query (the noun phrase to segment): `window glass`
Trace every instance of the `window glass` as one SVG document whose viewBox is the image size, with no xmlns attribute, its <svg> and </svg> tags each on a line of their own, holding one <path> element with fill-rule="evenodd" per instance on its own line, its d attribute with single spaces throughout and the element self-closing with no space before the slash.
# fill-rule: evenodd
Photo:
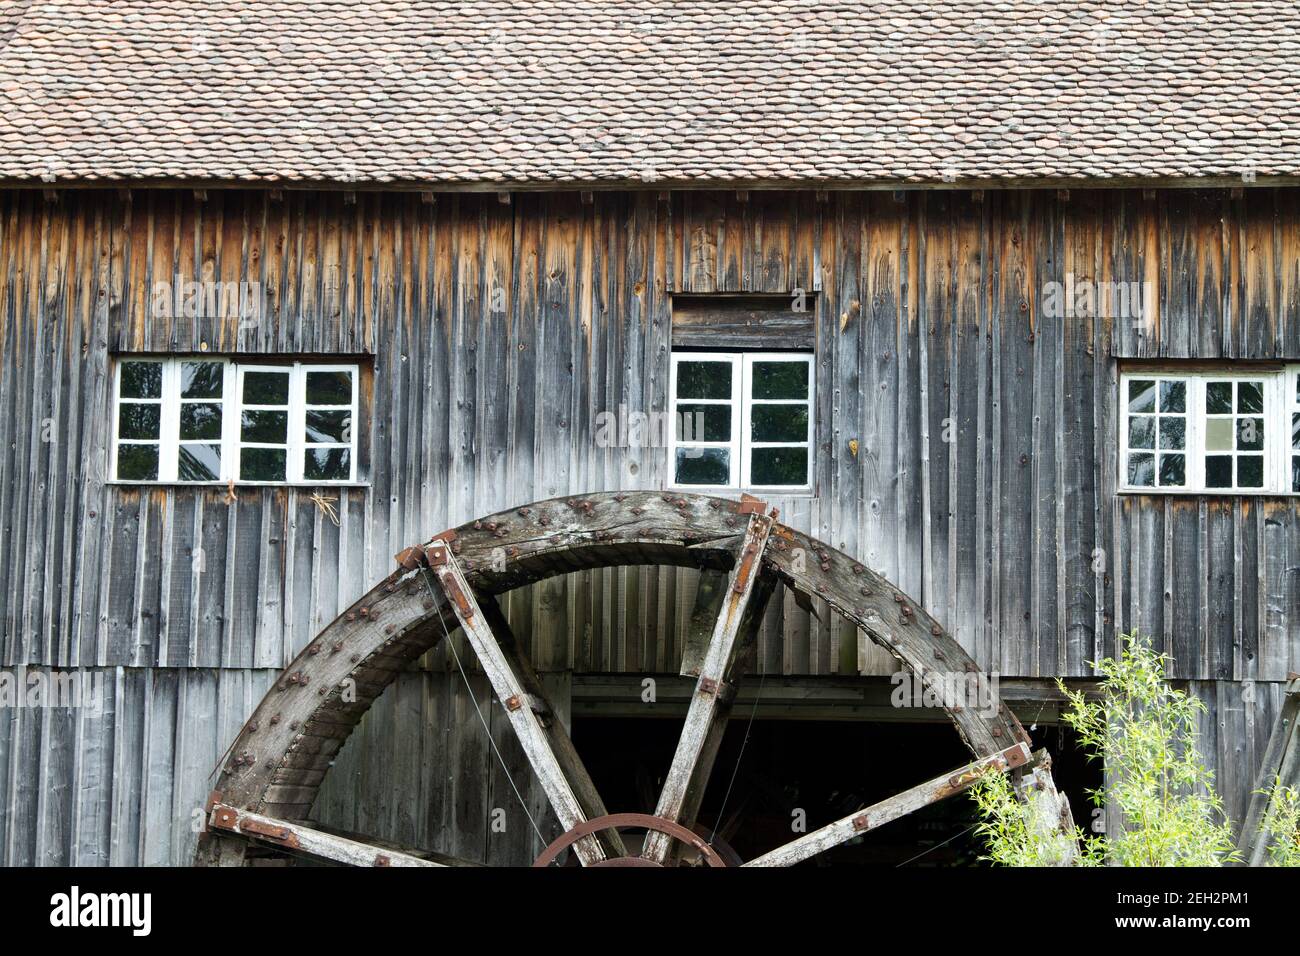
<svg viewBox="0 0 1300 956">
<path fill-rule="evenodd" d="M 1285 493 L 1300 492 L 1300 375 L 1295 369 L 1231 375 L 1199 370 L 1182 375 L 1134 372 L 1121 374 L 1122 405 L 1120 483 L 1128 489 L 1174 489 L 1218 493 L 1251 492 Z"/>
<path fill-rule="evenodd" d="M 307 370 L 305 377 L 305 396 L 302 440 L 304 444 L 303 476 L 306 481 L 347 481 L 351 474 L 351 454 L 352 408 L 354 400 L 354 372 L 348 369 L 326 369 L 317 371 Z"/>
<path fill-rule="evenodd" d="M 156 481 L 160 475 L 161 449 L 163 421 L 163 381 L 164 363 L 160 361 L 131 360 L 118 363 L 118 399 L 116 419 L 116 479 L 129 481 Z"/>
<path fill-rule="evenodd" d="M 239 426 L 240 453 L 239 476 L 242 481 L 281 482 L 286 480 L 288 461 L 291 369 L 243 369 Z"/>
<path fill-rule="evenodd" d="M 287 364 L 240 366 L 223 357 L 125 358 L 118 361 L 116 407 L 114 411 L 114 479 L 124 481 L 161 482 L 346 482 L 354 480 L 356 448 L 353 422 L 357 405 L 357 366 Z"/>
<path fill-rule="evenodd" d="M 812 374 L 811 356 L 806 353 L 685 353 L 673 355 L 673 484 L 706 487 L 805 490 L 810 486 Z"/>
</svg>

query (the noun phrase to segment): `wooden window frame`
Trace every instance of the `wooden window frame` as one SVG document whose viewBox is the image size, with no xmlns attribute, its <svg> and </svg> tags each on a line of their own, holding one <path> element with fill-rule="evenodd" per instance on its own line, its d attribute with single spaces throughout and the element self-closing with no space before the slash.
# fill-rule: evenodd
<svg viewBox="0 0 1300 956">
<path fill-rule="evenodd" d="M 1300 366 L 1257 368 L 1225 364 L 1221 366 L 1181 369 L 1171 366 L 1156 368 L 1124 368 L 1119 373 L 1118 422 L 1117 491 L 1122 494 L 1222 496 L 1275 496 L 1294 495 L 1291 478 L 1291 412 L 1300 412 L 1300 402 L 1293 393 L 1288 397 L 1287 388 L 1295 388 Z M 1129 417 L 1128 384 L 1132 380 L 1186 381 L 1185 481 L 1183 485 L 1132 486 L 1128 481 L 1129 452 L 1155 454 L 1156 481 L 1159 482 L 1159 449 L 1129 449 Z M 1235 448 L 1224 453 L 1205 449 L 1208 421 L 1228 418 L 1235 422 L 1246 417 L 1258 417 L 1264 420 L 1262 459 L 1263 485 L 1259 487 L 1237 485 L 1236 460 L 1242 453 Z M 1207 387 L 1212 382 L 1234 382 L 1234 411 L 1229 415 L 1211 415 L 1204 410 Z M 1209 487 L 1206 483 L 1206 456 L 1219 453 L 1232 455 L 1234 485 L 1227 487 Z M 1262 382 L 1263 411 L 1256 415 L 1237 412 L 1235 408 L 1236 387 L 1239 382 Z"/>
<path fill-rule="evenodd" d="M 733 493 L 741 490 L 775 495 L 806 496 L 813 494 L 816 397 L 814 353 L 805 351 L 775 351 L 771 352 L 674 350 L 671 354 L 669 393 L 668 471 L 670 488 L 684 491 Z M 749 438 L 753 405 L 758 404 L 800 404 L 799 400 L 753 399 L 753 365 L 759 362 L 801 362 L 808 367 L 808 392 L 805 400 L 808 410 L 808 429 L 804 442 L 752 442 Z M 807 449 L 806 482 L 800 485 L 756 485 L 751 483 L 751 450 L 766 447 L 797 447 Z M 730 405 L 732 409 L 730 439 L 724 442 L 677 441 L 678 407 L 679 403 Z M 683 361 L 703 361 L 729 363 L 732 368 L 730 399 L 679 399 L 677 392 L 678 364 Z M 684 447 L 730 449 L 728 483 L 710 485 L 676 482 L 677 450 Z"/>
<path fill-rule="evenodd" d="M 115 355 L 112 402 L 112 426 L 108 478 L 110 484 L 155 486 L 218 487 L 232 483 L 242 486 L 357 486 L 360 450 L 359 429 L 362 366 L 357 362 L 270 361 L 264 358 L 243 363 L 230 356 L 198 355 L 159 356 L 153 355 Z M 275 372 L 289 375 L 289 405 L 274 407 L 288 411 L 285 480 L 246 480 L 239 477 L 242 448 L 273 446 L 241 442 L 240 425 L 245 408 L 271 408 L 246 405 L 243 400 L 243 381 L 249 371 Z M 306 400 L 306 377 L 310 372 L 347 371 L 352 378 L 351 406 L 327 406 L 350 411 L 349 441 L 341 443 L 310 442 L 305 439 L 306 409 Z M 119 446 L 123 444 L 156 444 L 145 440 L 119 439 L 119 407 L 123 402 L 161 405 L 158 473 L 155 479 L 117 478 Z M 222 433 L 219 440 L 181 440 L 180 436 L 180 407 L 187 403 L 206 403 L 222 405 Z M 220 444 L 222 465 L 217 479 L 189 482 L 178 477 L 179 451 L 182 444 Z M 223 386 L 220 400 L 181 397 L 181 367 L 193 361 L 223 365 Z M 162 365 L 162 394 L 158 400 L 123 398 L 121 394 L 122 369 L 128 363 L 152 363 Z M 349 449 L 349 477 L 342 479 L 303 479 L 305 450 L 314 447 L 336 447 Z"/>
</svg>

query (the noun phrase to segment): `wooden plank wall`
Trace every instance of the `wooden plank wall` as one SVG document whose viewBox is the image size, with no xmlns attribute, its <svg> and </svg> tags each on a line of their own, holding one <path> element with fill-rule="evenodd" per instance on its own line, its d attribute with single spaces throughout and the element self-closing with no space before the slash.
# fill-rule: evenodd
<svg viewBox="0 0 1300 956">
<path fill-rule="evenodd" d="M 661 448 L 597 448 L 594 417 L 601 411 L 664 409 L 672 292 L 817 292 L 819 496 L 778 501 L 785 520 L 854 553 L 921 600 L 985 666 L 1013 676 L 1086 675 L 1087 661 L 1112 650 L 1116 631 L 1137 625 L 1173 654 L 1182 678 L 1278 680 L 1300 665 L 1300 529 L 1294 499 L 1115 497 L 1116 357 L 1300 357 L 1300 204 L 1295 190 L 1249 189 L 1238 199 L 1223 191 L 860 193 L 597 193 L 588 205 L 575 194 L 441 195 L 428 204 L 415 195 L 220 191 L 65 192 L 53 203 L 34 190 L 0 196 L 0 664 L 276 668 L 386 570 L 397 548 L 484 512 L 566 492 L 663 485 L 667 463 Z M 369 485 L 340 493 L 338 527 L 300 490 L 215 490 L 114 488 L 105 484 L 111 351 L 210 351 L 369 355 L 375 368 Z M 628 569 L 548 582 L 511 598 L 509 612 L 542 669 L 675 671 L 696 582 L 690 572 Z M 853 636 L 779 598 L 762 637 L 760 665 L 769 672 L 822 675 L 854 668 Z M 177 275 L 262 283 L 270 305 L 262 321 L 154 319 L 149 308 L 152 285 Z M 1042 316 L 1042 288 L 1067 276 L 1154 282 L 1159 308 L 1140 322 Z"/>
</svg>

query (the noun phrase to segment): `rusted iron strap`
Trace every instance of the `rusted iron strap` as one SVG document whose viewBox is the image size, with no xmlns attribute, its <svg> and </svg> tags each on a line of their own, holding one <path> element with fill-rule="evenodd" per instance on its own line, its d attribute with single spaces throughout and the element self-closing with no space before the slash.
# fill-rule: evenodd
<svg viewBox="0 0 1300 956">
<path fill-rule="evenodd" d="M 287 827 L 262 820 L 241 815 L 237 809 L 223 804 L 215 804 L 209 815 L 209 823 L 213 828 L 254 837 L 288 847 L 296 848 L 300 845 L 297 836 Z"/>
<path fill-rule="evenodd" d="M 462 622 L 471 620 L 475 615 L 475 604 L 461 587 L 457 575 L 452 572 L 448 566 L 452 559 L 448 554 L 441 565 L 434 565 L 434 574 L 441 585 L 444 592 L 455 607 L 458 616 Z"/>
<path fill-rule="evenodd" d="M 736 684 L 725 680 L 720 681 L 707 677 L 702 677 L 698 680 L 697 689 L 699 693 L 716 696 L 721 703 L 728 703 L 734 699 L 736 691 Z"/>
<path fill-rule="evenodd" d="M 733 589 L 736 594 L 744 594 L 766 544 L 766 534 L 754 535 L 747 534 L 747 539 L 742 551 L 737 565 Z"/>
<path fill-rule="evenodd" d="M 736 506 L 736 514 L 741 515 L 763 515 L 766 511 L 767 507 L 767 503 L 753 496 L 746 494 L 742 494 L 741 500 Z"/>
</svg>

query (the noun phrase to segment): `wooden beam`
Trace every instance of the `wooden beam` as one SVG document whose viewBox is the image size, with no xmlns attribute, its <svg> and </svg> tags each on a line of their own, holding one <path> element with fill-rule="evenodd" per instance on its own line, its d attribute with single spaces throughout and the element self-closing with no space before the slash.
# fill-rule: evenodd
<svg viewBox="0 0 1300 956">
<path fill-rule="evenodd" d="M 566 733 L 555 719 L 539 680 L 524 660 L 498 609 L 490 619 L 467 582 L 449 544 L 436 540 L 423 552 L 428 565 L 424 570 L 425 580 L 434 596 L 445 595 L 505 712 L 525 755 L 533 769 L 562 827 L 567 830 L 605 812 L 591 781 Z M 573 847 L 583 865 L 592 865 L 608 857 L 600 836 L 586 836 Z M 494 633 L 494 623 L 501 634 Z"/>
<path fill-rule="evenodd" d="M 763 867 L 791 866 L 931 804 L 964 791 L 989 772 L 1003 772 L 1028 763 L 1031 756 L 1027 745 L 1019 743 L 1003 751 L 968 764 L 950 773 L 933 779 L 848 816 L 782 846 L 749 862 L 744 866 Z"/>
<path fill-rule="evenodd" d="M 608 812 L 585 766 L 573 745 L 568 730 L 556 716 L 558 712 L 549 698 L 543 682 L 526 656 L 495 599 L 487 598 L 480 601 L 480 607 L 505 659 L 525 691 L 521 698 L 537 717 L 554 758 L 588 818 L 607 816 Z M 614 829 L 597 833 L 595 838 L 603 844 L 607 855 L 628 856 L 621 834 Z"/>
<path fill-rule="evenodd" d="M 1052 776 L 1050 755 L 1044 748 L 1033 755 L 1033 768 L 1014 779 L 1014 788 L 1019 798 L 1029 809 L 1030 826 L 1040 835 L 1035 844 L 1040 847 L 1040 866 L 1072 866 L 1076 860 L 1080 851 L 1068 798 L 1057 790 Z"/>
<path fill-rule="evenodd" d="M 324 832 L 295 821 L 289 821 L 241 810 L 213 800 L 209 805 L 208 826 L 218 832 L 234 834 L 293 853 L 303 854 L 351 866 L 436 867 L 477 865 L 469 862 L 434 854 L 420 855 L 386 846 L 376 846 L 362 841 Z"/>
<path fill-rule="evenodd" d="M 735 685 L 741 675 L 736 661 L 752 642 L 762 613 L 775 582 L 771 575 L 762 573 L 762 558 L 775 520 L 764 515 L 760 513 L 751 514 L 737 559 L 729 577 L 729 587 L 705 654 L 673 760 L 656 808 L 656 816 L 690 828 L 694 823 L 730 711 Z M 665 833 L 651 832 L 647 836 L 641 856 L 659 863 L 666 862 L 672 840 Z"/>
<path fill-rule="evenodd" d="M 1274 812 L 1268 792 L 1278 783 L 1284 786 L 1300 787 L 1300 734 L 1296 731 L 1300 723 L 1300 678 L 1291 673 L 1284 695 L 1280 713 L 1267 744 L 1246 816 L 1238 838 L 1238 848 L 1243 866 L 1265 866 L 1268 861 L 1268 849 L 1274 838 L 1269 825 Z"/>
<path fill-rule="evenodd" d="M 678 675 L 697 679 L 712 635 L 712 629 L 719 615 L 722 602 L 726 596 L 728 576 L 720 571 L 707 569 L 700 572 L 695 601 L 684 639 L 681 665 Z"/>
</svg>

